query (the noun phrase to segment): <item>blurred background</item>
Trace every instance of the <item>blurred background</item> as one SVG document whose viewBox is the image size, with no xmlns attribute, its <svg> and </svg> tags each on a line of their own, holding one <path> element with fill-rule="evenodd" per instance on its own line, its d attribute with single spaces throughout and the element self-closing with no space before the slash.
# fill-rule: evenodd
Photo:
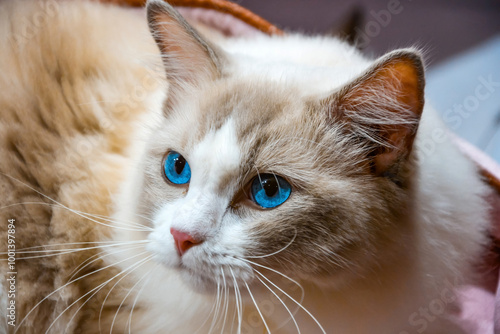
<svg viewBox="0 0 500 334">
<path fill-rule="evenodd" d="M 379 56 L 397 47 L 417 46 L 425 50 L 428 69 L 426 90 L 427 102 L 432 104 L 438 111 L 450 129 L 491 156 L 500 164 L 500 0 L 316 0 L 238 0 L 235 1 L 285 30 L 338 35 L 352 42 L 370 56 Z"/>
</svg>

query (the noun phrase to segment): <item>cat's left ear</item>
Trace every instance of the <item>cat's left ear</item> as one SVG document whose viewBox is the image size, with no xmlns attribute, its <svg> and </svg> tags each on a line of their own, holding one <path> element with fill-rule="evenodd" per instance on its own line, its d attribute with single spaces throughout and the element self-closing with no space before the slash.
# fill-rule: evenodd
<svg viewBox="0 0 500 334">
<path fill-rule="evenodd" d="M 217 78 L 221 73 L 222 64 L 225 59 L 222 50 L 213 45 L 206 40 L 170 5 L 162 0 L 149 0 L 147 3 L 147 13 L 150 30 L 161 52 L 167 75 L 171 89 L 180 88 L 186 84 L 196 84 L 203 80 Z"/>
<path fill-rule="evenodd" d="M 363 137 L 371 143 L 369 157 L 372 161 L 372 168 L 377 175 L 389 174 L 392 166 L 408 157 L 411 151 L 424 104 L 424 66 L 420 55 L 417 51 L 410 49 L 403 49 L 392 52 L 381 58 L 367 71 L 360 77 L 322 101 L 322 105 L 326 104 L 331 117 L 345 121 L 352 133 L 359 138 Z"/>
</svg>

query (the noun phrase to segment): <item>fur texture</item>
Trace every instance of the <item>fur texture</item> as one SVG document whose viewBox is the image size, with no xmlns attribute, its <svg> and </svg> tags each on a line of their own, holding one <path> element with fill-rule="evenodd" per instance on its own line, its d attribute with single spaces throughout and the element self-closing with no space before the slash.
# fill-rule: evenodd
<svg viewBox="0 0 500 334">
<path fill-rule="evenodd" d="M 338 39 L 297 35 L 243 39 L 206 40 L 173 9 L 161 1 L 148 2 L 149 35 L 145 18 L 121 9 L 94 4 L 61 2 L 2 3 L 0 39 L 5 47 L 0 53 L 2 76 L 0 80 L 0 163 L 2 196 L 0 219 L 16 219 L 16 249 L 39 246 L 44 257 L 18 260 L 18 332 L 89 333 L 130 330 L 134 333 L 187 333 L 215 331 L 233 333 L 294 333 L 299 326 L 302 333 L 412 333 L 422 329 L 429 333 L 460 333 L 447 318 L 455 305 L 443 292 L 475 279 L 472 264 L 482 251 L 488 222 L 487 192 L 473 164 L 460 154 L 447 137 L 443 125 L 430 107 L 424 106 L 422 58 L 416 49 L 396 50 L 376 60 L 368 59 Z M 290 198 L 278 208 L 264 210 L 251 200 L 249 183 L 261 173 L 275 173 L 294 186 Z M 190 184 L 179 187 L 168 182 L 162 171 L 165 155 L 172 150 L 183 154 L 192 169 Z M 183 231 L 203 241 L 179 257 L 170 228 Z M 26 39 L 18 22 L 28 22 L 41 11 L 48 17 Z M 437 300 L 445 307 L 428 319 L 419 312 Z M 41 256 L 30 249 L 17 257 Z M 7 240 L 5 225 L 1 224 L 1 239 Z M 74 281 L 61 289 L 71 276 Z"/>
</svg>

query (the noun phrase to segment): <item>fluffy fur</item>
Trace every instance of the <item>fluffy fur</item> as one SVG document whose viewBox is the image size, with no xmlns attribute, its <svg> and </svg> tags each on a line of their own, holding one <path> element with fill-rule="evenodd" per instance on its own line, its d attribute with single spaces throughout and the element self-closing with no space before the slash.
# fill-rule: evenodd
<svg viewBox="0 0 500 334">
<path fill-rule="evenodd" d="M 293 333 L 298 326 L 305 333 L 412 333 L 424 328 L 419 312 L 454 287 L 475 279 L 472 265 L 483 249 L 488 221 L 487 191 L 474 166 L 453 147 L 433 109 L 423 105 L 423 67 L 419 52 L 412 49 L 398 50 L 372 61 L 338 39 L 297 35 L 208 41 L 162 1 L 150 1 L 148 8 L 149 34 L 145 18 L 125 10 L 84 3 L 2 3 L 0 39 L 5 46 L 0 55 L 0 128 L 2 222 L 15 217 L 17 249 L 38 246 L 50 256 L 18 260 L 18 332 L 91 333 L 129 330 L 134 333 L 260 332 Z M 248 196 L 248 184 L 259 173 L 274 173 L 287 179 L 293 186 L 292 196 L 278 208 L 263 211 Z M 192 177 L 188 187 L 169 184 L 162 173 L 163 158 L 172 149 L 182 154 L 192 167 Z M 426 333 L 460 333 L 447 318 L 455 305 L 450 301 L 438 316 L 425 320 Z M 204 240 L 179 257 L 170 231 L 172 227 Z M 19 22 L 28 22 L 42 10 L 46 19 L 25 39 Z M 18 257 L 40 256 L 31 249 Z M 65 254 L 64 249 L 94 248 Z M 1 239 L 7 240 L 5 225 L 1 224 Z M 61 289 L 71 276 L 75 281 Z M 302 303 L 302 309 L 290 297 Z"/>
</svg>

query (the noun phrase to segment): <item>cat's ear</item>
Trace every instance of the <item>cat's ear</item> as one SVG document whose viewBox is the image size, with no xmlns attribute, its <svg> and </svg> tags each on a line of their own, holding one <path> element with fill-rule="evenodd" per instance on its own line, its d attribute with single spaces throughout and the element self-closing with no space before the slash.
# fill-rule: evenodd
<svg viewBox="0 0 500 334">
<path fill-rule="evenodd" d="M 413 143 L 424 104 L 424 68 L 420 54 L 414 50 L 404 49 L 392 52 L 381 58 L 364 74 L 322 102 L 327 104 L 331 116 L 346 121 L 352 133 L 359 137 L 364 137 L 370 141 L 373 149 L 369 152 L 372 163 L 372 171 L 378 175 L 384 175 L 394 165 L 407 157 L 411 151 Z"/>
<path fill-rule="evenodd" d="M 196 84 L 202 80 L 207 79 L 215 79 L 220 75 L 224 57 L 221 50 L 207 41 L 191 26 L 186 21 L 173 7 L 162 0 L 149 0 L 147 4 L 147 13 L 150 30 L 160 50 L 167 73 L 170 86 L 182 86 L 186 84 Z"/>
</svg>

